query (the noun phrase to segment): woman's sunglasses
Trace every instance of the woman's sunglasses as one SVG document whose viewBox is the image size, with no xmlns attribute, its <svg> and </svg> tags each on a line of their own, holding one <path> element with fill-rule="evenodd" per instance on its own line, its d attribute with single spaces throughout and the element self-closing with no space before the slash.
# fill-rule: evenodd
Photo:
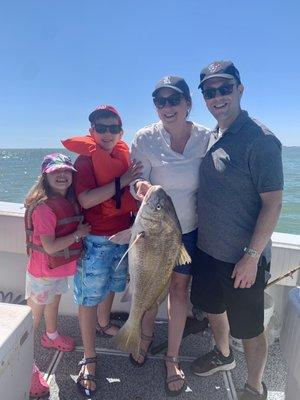
<svg viewBox="0 0 300 400">
<path fill-rule="evenodd" d="M 182 94 L 178 93 L 175 93 L 167 97 L 158 96 L 153 98 L 154 105 L 158 108 L 161 109 L 165 107 L 167 103 L 171 106 L 178 106 L 180 103 L 182 99 Z"/>
<path fill-rule="evenodd" d="M 220 96 L 230 95 L 233 92 L 234 84 L 225 84 L 217 88 L 214 88 L 210 87 L 202 90 L 203 97 L 208 100 L 216 97 L 216 96 L 218 92 Z"/>
<path fill-rule="evenodd" d="M 122 130 L 122 126 L 118 124 L 107 125 L 101 124 L 95 124 L 93 127 L 97 133 L 102 134 L 106 133 L 108 131 L 112 134 L 119 134 Z"/>
</svg>

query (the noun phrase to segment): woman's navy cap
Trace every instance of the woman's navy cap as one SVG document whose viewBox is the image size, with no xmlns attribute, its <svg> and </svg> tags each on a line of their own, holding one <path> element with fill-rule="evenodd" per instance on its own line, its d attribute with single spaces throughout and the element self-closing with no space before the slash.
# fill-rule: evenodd
<svg viewBox="0 0 300 400">
<path fill-rule="evenodd" d="M 152 97 L 156 97 L 157 94 L 160 89 L 165 88 L 170 88 L 184 95 L 184 97 L 189 98 L 191 97 L 189 88 L 186 82 L 183 78 L 176 76 L 167 76 L 163 78 L 156 84 L 155 89 L 152 94 Z"/>
</svg>

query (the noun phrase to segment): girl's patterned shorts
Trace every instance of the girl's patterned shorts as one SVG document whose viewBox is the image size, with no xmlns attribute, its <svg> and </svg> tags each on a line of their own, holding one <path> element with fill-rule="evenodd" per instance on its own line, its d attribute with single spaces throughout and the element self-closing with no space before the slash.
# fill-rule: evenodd
<svg viewBox="0 0 300 400">
<path fill-rule="evenodd" d="M 26 299 L 31 298 L 36 304 L 43 305 L 50 304 L 54 302 L 56 295 L 60 295 L 68 291 L 69 288 L 68 279 L 67 277 L 62 277 L 58 278 L 52 277 L 35 277 L 28 272 L 26 274 L 26 290 L 25 297 Z"/>
</svg>

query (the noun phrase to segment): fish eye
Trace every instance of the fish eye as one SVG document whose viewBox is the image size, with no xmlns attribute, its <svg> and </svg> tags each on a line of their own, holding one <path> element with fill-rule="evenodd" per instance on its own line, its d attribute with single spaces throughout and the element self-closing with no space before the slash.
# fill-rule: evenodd
<svg viewBox="0 0 300 400">
<path fill-rule="evenodd" d="M 161 205 L 158 203 L 156 206 L 156 210 L 161 210 Z"/>
</svg>

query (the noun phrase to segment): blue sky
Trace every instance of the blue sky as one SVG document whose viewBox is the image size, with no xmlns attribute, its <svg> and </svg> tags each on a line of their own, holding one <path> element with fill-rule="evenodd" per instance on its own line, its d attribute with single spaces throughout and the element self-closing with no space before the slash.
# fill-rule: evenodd
<svg viewBox="0 0 300 400">
<path fill-rule="evenodd" d="M 62 138 L 85 133 L 88 128 L 88 114 L 96 105 L 104 103 L 115 105 L 121 113 L 128 143 L 136 130 L 157 119 L 152 103 L 151 93 L 156 82 L 163 76 L 172 74 L 182 76 L 187 80 L 193 94 L 193 107 L 191 119 L 209 127 L 214 127 L 214 121 L 206 109 L 200 93 L 197 89 L 200 69 L 212 61 L 219 59 L 232 59 L 240 71 L 245 90 L 242 105 L 253 116 L 259 119 L 272 129 L 285 145 L 300 145 L 300 25 L 299 21 L 300 7 L 298 0 L 272 1 L 257 0 L 243 1 L 219 1 L 207 2 L 199 0 L 163 1 L 107 0 L 13 1 L 0 3 L 0 45 L 1 51 L 0 74 L 0 148 L 58 147 Z"/>
</svg>

